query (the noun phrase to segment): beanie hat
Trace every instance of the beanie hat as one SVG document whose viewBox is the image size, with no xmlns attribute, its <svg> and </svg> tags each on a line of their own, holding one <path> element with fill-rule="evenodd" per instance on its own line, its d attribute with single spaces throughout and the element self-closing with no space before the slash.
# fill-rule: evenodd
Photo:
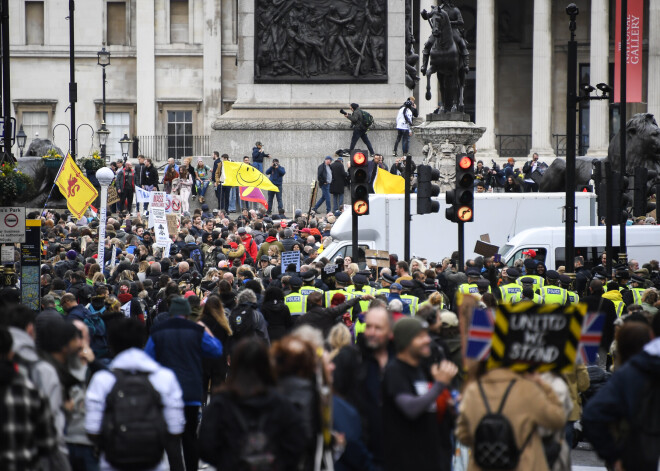
<svg viewBox="0 0 660 471">
<path fill-rule="evenodd" d="M 80 335 L 78 329 L 70 322 L 63 319 L 54 319 L 47 322 L 44 330 L 49 334 L 43 337 L 41 348 L 48 353 L 58 352 L 72 340 L 76 335 Z"/>
<path fill-rule="evenodd" d="M 194 244 L 195 242 L 195 238 L 191 235 L 187 235 L 185 238 L 185 243 L 188 244 Z"/>
<path fill-rule="evenodd" d="M 75 260 L 77 256 L 77 253 L 73 250 L 69 250 L 66 254 L 67 259 L 71 260 Z"/>
<path fill-rule="evenodd" d="M 428 324 L 414 317 L 404 317 L 397 321 L 394 326 L 393 332 L 395 348 L 397 352 L 400 352 L 407 348 L 416 336 L 422 331 L 428 328 Z"/>
<path fill-rule="evenodd" d="M 187 300 L 180 296 L 172 299 L 170 303 L 169 309 L 169 313 L 170 317 L 182 316 L 185 317 L 189 316 L 191 313 L 191 309 L 189 304 Z"/>
<path fill-rule="evenodd" d="M 359 108 L 359 104 L 355 103 L 351 103 L 350 105 L 352 109 L 356 109 Z"/>
</svg>

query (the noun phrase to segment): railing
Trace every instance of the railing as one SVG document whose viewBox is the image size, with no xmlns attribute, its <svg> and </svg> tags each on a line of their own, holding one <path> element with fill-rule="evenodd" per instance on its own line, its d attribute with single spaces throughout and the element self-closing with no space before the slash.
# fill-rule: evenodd
<svg viewBox="0 0 660 471">
<path fill-rule="evenodd" d="M 558 134 L 552 134 L 553 141 L 553 145 L 556 156 L 566 156 L 566 135 Z M 582 156 L 585 155 L 589 147 L 589 134 L 576 135 L 576 151 L 578 156 Z"/>
<path fill-rule="evenodd" d="M 529 155 L 531 146 L 531 135 L 496 135 L 498 152 L 500 157 L 526 157 Z"/>
<path fill-rule="evenodd" d="M 165 161 L 171 157 L 177 159 L 190 156 L 204 156 L 210 154 L 210 136 L 194 136 L 190 135 L 182 136 L 178 136 L 156 135 L 157 136 L 137 136 L 136 139 L 137 146 L 132 147 L 138 151 L 135 155 L 143 155 L 147 158 L 160 162 Z"/>
</svg>

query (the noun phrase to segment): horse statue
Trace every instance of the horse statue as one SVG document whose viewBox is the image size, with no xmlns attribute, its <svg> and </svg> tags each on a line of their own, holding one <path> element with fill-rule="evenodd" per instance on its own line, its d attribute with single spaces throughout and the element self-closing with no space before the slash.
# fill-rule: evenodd
<svg viewBox="0 0 660 471">
<path fill-rule="evenodd" d="M 468 68 L 468 60 L 466 43 L 459 28 L 464 23 L 458 9 L 452 5 L 450 11 L 456 19 L 452 20 L 448 12 L 442 7 L 433 7 L 430 13 L 423 9 L 421 15 L 424 20 L 428 20 L 432 29 L 432 33 L 424 47 L 421 72 L 427 79 L 425 100 L 431 100 L 432 96 L 430 82 L 432 74 L 436 73 L 438 77 L 442 102 L 440 110 L 445 112 L 464 111 L 464 91 L 465 79 Z"/>
</svg>

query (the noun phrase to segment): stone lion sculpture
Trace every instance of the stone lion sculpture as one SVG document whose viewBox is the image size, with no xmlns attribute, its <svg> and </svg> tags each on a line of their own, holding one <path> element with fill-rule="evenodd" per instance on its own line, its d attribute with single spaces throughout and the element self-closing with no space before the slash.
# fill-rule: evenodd
<svg viewBox="0 0 660 471">
<path fill-rule="evenodd" d="M 632 175 L 636 167 L 643 167 L 660 173 L 660 129 L 653 115 L 648 113 L 641 113 L 634 115 L 626 124 L 626 167 L 628 175 Z M 540 192 L 558 192 L 565 191 L 566 163 L 564 159 L 556 159 L 546 171 L 540 184 Z M 594 159 L 579 156 L 576 160 L 576 186 L 587 185 L 591 178 Z M 620 167 L 620 136 L 618 132 L 610 143 L 606 160 L 610 162 L 614 171 L 618 171 Z"/>
</svg>

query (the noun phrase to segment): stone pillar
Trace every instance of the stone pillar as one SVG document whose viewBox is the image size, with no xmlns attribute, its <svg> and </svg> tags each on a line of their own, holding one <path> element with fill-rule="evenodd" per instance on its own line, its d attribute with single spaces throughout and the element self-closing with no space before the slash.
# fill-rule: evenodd
<svg viewBox="0 0 660 471">
<path fill-rule="evenodd" d="M 656 78 L 660 76 L 660 3 L 652 0 L 649 4 L 649 37 L 648 42 L 649 46 L 648 63 L 648 77 L 654 77 Z M 660 83 L 656 80 L 648 80 L 648 106 L 647 108 L 648 112 L 654 114 L 657 120 L 660 119 Z"/>
<path fill-rule="evenodd" d="M 439 88 L 437 74 L 432 75 L 430 83 L 431 87 L 432 99 L 427 101 L 425 95 L 427 77 L 420 74 L 419 91 L 419 104 L 418 102 L 419 116 L 424 119 L 427 114 L 432 113 L 437 107 L 438 102 L 440 101 Z M 419 53 L 420 59 L 419 66 L 423 65 L 422 58 L 422 52 L 424 45 L 432 33 L 431 27 L 428 21 L 424 20 L 420 16 L 420 48 Z M 431 6 L 437 6 L 437 0 L 431 0 L 428 5 L 425 3 L 422 8 L 426 8 L 430 12 Z M 420 13 L 413 11 L 413 15 Z"/>
<path fill-rule="evenodd" d="M 155 81 L 155 13 L 154 0 L 140 0 L 136 5 L 136 18 L 140 18 L 140 23 L 136 31 L 137 95 L 137 106 L 136 127 L 137 135 L 142 136 L 155 135 L 156 124 Z"/>
<path fill-rule="evenodd" d="M 495 62 L 497 53 L 495 23 L 495 0 L 478 0 L 477 5 L 476 67 L 476 124 L 486 129 L 483 135 L 476 144 L 477 150 L 477 158 L 481 160 L 490 159 L 498 156 L 495 141 L 495 99 L 496 73 Z"/>
<path fill-rule="evenodd" d="M 222 56 L 220 52 L 222 48 L 221 20 L 222 16 L 221 0 L 205 0 L 204 5 L 204 20 L 203 53 L 203 75 L 204 117 L 200 133 L 205 134 L 210 131 L 212 123 L 222 112 Z"/>
<path fill-rule="evenodd" d="M 552 108 L 552 51 L 553 47 L 551 25 L 551 0 L 534 0 L 533 25 L 533 77 L 532 114 L 532 144 L 530 155 L 535 152 L 541 157 L 555 157 L 551 142 Z"/>
<path fill-rule="evenodd" d="M 591 24 L 590 67 L 590 81 L 593 86 L 599 83 L 609 83 L 609 0 L 591 0 Z M 592 100 L 589 104 L 590 108 L 589 119 L 589 143 L 588 156 L 606 156 L 609 144 L 609 103 L 605 100 Z"/>
</svg>

